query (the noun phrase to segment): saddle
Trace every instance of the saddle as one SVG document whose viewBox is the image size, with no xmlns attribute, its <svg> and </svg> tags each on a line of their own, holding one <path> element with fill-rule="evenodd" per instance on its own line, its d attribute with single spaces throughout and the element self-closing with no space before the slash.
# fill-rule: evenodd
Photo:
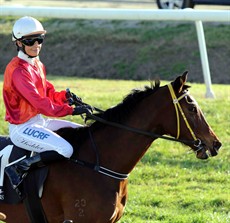
<svg viewBox="0 0 230 223">
<path fill-rule="evenodd" d="M 13 204 L 17 204 L 23 201 L 23 197 L 18 196 L 17 192 L 13 189 L 8 178 L 4 172 L 5 167 L 21 160 L 27 157 L 31 156 L 31 152 L 18 147 L 14 145 L 8 136 L 0 136 L 0 204 L 2 203 Z M 25 187 L 27 188 L 36 186 L 35 187 L 40 198 L 42 197 L 43 188 L 46 178 L 48 174 L 48 167 L 44 167 L 33 170 L 27 174 L 26 179 L 20 186 L 19 190 L 23 193 Z"/>
</svg>

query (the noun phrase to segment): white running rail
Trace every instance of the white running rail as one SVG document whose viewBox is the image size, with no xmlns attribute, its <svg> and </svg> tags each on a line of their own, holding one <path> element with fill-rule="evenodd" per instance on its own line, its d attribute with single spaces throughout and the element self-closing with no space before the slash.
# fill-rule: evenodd
<svg viewBox="0 0 230 223">
<path fill-rule="evenodd" d="M 15 6 L 0 6 L 0 15 L 3 16 L 25 16 L 25 15 L 37 17 L 62 18 L 89 19 L 112 20 L 128 20 L 163 21 L 191 21 L 195 22 L 197 32 L 199 47 L 201 58 L 201 62 L 203 71 L 204 81 L 206 85 L 206 98 L 213 98 L 215 97 L 214 93 L 211 88 L 211 80 L 210 71 L 205 40 L 202 22 L 230 22 L 230 10 L 194 10 L 190 9 L 180 10 L 137 9 L 124 9 L 102 8 L 79 8 L 57 7 L 37 7 Z"/>
</svg>

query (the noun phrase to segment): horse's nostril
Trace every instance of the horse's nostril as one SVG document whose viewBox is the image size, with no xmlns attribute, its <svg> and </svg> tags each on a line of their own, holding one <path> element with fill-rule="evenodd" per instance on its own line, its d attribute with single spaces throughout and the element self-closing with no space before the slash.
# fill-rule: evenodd
<svg viewBox="0 0 230 223">
<path fill-rule="evenodd" d="M 217 141 L 214 141 L 213 147 L 217 150 L 222 146 L 221 142 Z"/>
</svg>

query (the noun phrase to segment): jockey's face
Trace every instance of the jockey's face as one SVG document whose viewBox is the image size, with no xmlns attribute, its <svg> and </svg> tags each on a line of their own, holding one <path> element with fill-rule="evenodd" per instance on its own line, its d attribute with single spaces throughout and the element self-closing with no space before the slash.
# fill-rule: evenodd
<svg viewBox="0 0 230 223">
<path fill-rule="evenodd" d="M 35 57 L 39 55 L 42 46 L 43 40 L 44 42 L 45 35 L 41 34 L 35 34 L 37 35 L 33 35 L 25 36 L 22 40 L 18 40 L 17 43 L 18 46 L 23 49 L 24 53 L 32 57 Z"/>
<path fill-rule="evenodd" d="M 42 46 L 42 44 L 39 44 L 38 41 L 34 41 L 36 42 L 31 46 L 28 46 L 19 41 L 17 41 L 18 46 L 20 47 L 24 47 L 24 49 L 27 55 L 32 56 L 30 57 L 34 57 L 38 56 L 41 50 Z"/>
</svg>

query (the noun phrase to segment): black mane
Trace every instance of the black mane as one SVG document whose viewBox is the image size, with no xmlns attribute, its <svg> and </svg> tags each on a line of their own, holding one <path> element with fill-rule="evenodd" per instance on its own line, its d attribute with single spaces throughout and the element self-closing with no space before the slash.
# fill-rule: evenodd
<svg viewBox="0 0 230 223">
<path fill-rule="evenodd" d="M 152 94 L 158 90 L 160 86 L 160 81 L 158 80 L 154 82 L 150 82 L 150 86 L 145 86 L 144 89 L 133 89 L 130 94 L 129 94 L 124 98 L 122 102 L 121 102 L 117 105 L 113 107 L 108 109 L 104 112 L 95 115 L 108 121 L 114 122 L 118 122 L 120 123 L 128 117 L 130 113 L 140 101 Z"/>
</svg>

